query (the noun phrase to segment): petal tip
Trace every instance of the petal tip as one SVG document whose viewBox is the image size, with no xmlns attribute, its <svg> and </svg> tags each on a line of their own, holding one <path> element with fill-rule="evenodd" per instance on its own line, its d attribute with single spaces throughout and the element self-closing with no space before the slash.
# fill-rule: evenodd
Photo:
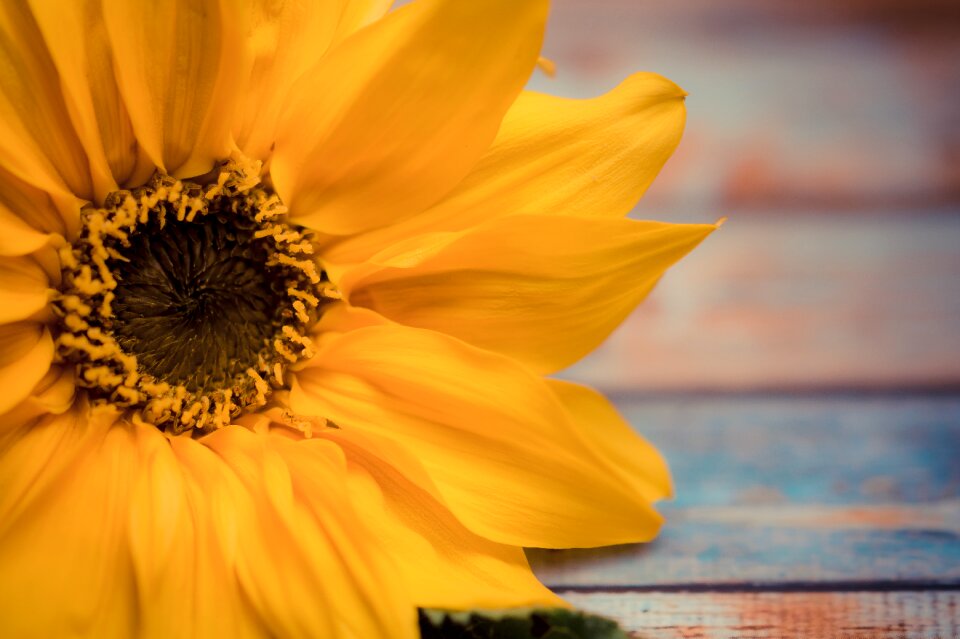
<svg viewBox="0 0 960 639">
<path fill-rule="evenodd" d="M 678 100 L 682 101 L 690 94 L 681 87 L 669 79 L 659 74 L 651 72 L 639 72 L 630 76 L 624 81 L 624 85 L 631 87 L 640 94 L 652 98 L 658 98 L 665 101 L 670 100 Z"/>
</svg>

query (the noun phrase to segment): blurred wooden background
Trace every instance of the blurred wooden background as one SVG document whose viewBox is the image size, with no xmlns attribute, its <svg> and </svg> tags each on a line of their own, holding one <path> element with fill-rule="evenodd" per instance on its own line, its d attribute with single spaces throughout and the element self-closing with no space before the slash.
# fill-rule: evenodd
<svg viewBox="0 0 960 639">
<path fill-rule="evenodd" d="M 686 138 L 633 216 L 677 222 L 730 220 L 667 276 L 647 301 L 600 350 L 564 374 L 610 391 L 630 422 L 664 451 L 674 471 L 678 498 L 662 507 L 668 521 L 660 538 L 650 545 L 589 551 L 530 552 L 537 574 L 576 604 L 614 616 L 645 637 L 835 637 L 960 637 L 960 3 L 956 0 L 678 0 L 668 3 L 633 0 L 555 0 L 544 53 L 558 64 L 556 79 L 535 75 L 530 87 L 554 94 L 585 97 L 605 92 L 634 70 L 659 71 L 689 91 Z"/>
<path fill-rule="evenodd" d="M 668 274 L 649 300 L 597 354 L 572 371 L 572 376 L 618 390 L 960 387 L 960 3 L 955 0 L 777 0 L 679 0 L 667 4 L 634 0 L 555 0 L 544 53 L 558 64 L 557 79 L 534 76 L 531 88 L 571 97 L 604 93 L 633 71 L 650 70 L 666 75 L 690 92 L 685 140 L 633 215 L 670 221 L 710 221 L 728 215 L 726 226 Z"/>
</svg>

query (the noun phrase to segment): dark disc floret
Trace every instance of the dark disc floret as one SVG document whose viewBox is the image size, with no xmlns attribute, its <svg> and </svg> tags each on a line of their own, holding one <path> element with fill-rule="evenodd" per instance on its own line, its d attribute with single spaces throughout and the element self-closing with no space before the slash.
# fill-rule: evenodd
<svg viewBox="0 0 960 639">
<path fill-rule="evenodd" d="M 286 210 L 277 196 L 258 183 L 259 164 L 234 160 L 221 167 L 216 181 L 204 185 L 157 174 L 143 188 L 109 194 L 103 208 L 88 207 L 83 210 L 83 229 L 78 240 L 61 252 L 64 266 L 63 286 L 57 304 L 61 317 L 61 332 L 57 339 L 59 357 L 76 365 L 78 384 L 87 388 L 95 401 L 109 402 L 136 410 L 140 418 L 173 431 L 206 432 L 226 424 L 247 408 L 265 405 L 271 390 L 284 387 L 287 366 L 313 354 L 308 332 L 327 297 L 335 295 L 311 256 L 312 245 L 304 230 L 285 221 Z"/>
</svg>

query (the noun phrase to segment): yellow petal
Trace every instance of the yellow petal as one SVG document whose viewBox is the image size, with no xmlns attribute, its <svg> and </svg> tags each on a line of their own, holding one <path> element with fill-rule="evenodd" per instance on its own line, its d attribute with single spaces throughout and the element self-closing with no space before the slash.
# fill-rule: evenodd
<svg viewBox="0 0 960 639">
<path fill-rule="evenodd" d="M 61 415 L 73 406 L 75 396 L 74 371 L 72 366 L 53 365 L 34 388 L 30 395 L 9 411 L 0 416 L 0 450 L 6 448 L 7 442 L 14 441 L 21 436 L 23 429 L 36 422 L 37 418 L 48 414 Z"/>
<path fill-rule="evenodd" d="M 383 17 L 390 9 L 395 0 L 341 0 L 339 4 L 342 9 L 333 39 L 333 44 L 337 44 L 357 30 Z"/>
<path fill-rule="evenodd" d="M 382 16 L 389 7 L 389 2 L 382 0 L 331 0 L 322 2 L 253 3 L 250 33 L 246 41 L 247 89 L 241 98 L 234 128 L 234 135 L 238 145 L 248 157 L 266 159 L 270 154 L 282 111 L 294 82 L 306 71 L 318 62 L 331 46 L 367 23 Z"/>
<path fill-rule="evenodd" d="M 269 633 L 240 590 L 235 571 L 235 563 L 217 533 L 214 512 L 226 509 L 237 522 L 253 521 L 249 497 L 244 496 L 242 489 L 232 492 L 224 489 L 224 483 L 238 488 L 239 483 L 221 459 L 191 438 L 166 439 L 153 425 L 135 425 L 137 445 L 134 455 L 138 472 L 131 480 L 133 498 L 129 516 L 130 553 L 133 561 L 139 607 L 139 635 L 154 637 L 196 636 L 201 637 L 261 637 Z"/>
<path fill-rule="evenodd" d="M 41 324 L 26 322 L 0 325 L 0 387 L 3 391 L 0 395 L 0 414 L 6 413 L 30 395 L 36 386 L 47 373 L 53 361 L 54 351 L 53 341 L 48 329 Z"/>
<path fill-rule="evenodd" d="M 581 385 L 558 380 L 546 380 L 568 411 L 575 426 L 585 440 L 617 469 L 623 482 L 630 486 L 651 503 L 674 495 L 669 470 L 663 457 L 655 447 L 634 431 L 607 399 L 597 391 Z"/>
<path fill-rule="evenodd" d="M 80 227 L 80 201 L 71 194 L 65 193 L 52 194 L 34 186 L 17 177 L 5 169 L 0 161 L 0 230 L 9 230 L 11 237 L 0 242 L 5 247 L 4 254 L 21 255 L 34 251 L 42 243 L 36 235 L 29 233 L 25 226 L 43 234 L 45 242 L 49 235 L 55 234 L 65 238 L 75 237 Z M 23 245 L 14 242 L 20 239 L 25 240 Z"/>
<path fill-rule="evenodd" d="M 349 491 L 351 502 L 361 518 L 378 531 L 380 543 L 394 558 L 397 569 L 396 575 L 417 606 L 446 609 L 493 609 L 530 606 L 561 607 L 567 605 L 541 584 L 533 574 L 521 548 L 496 544 L 469 531 L 429 492 L 415 483 L 407 470 L 418 465 L 410 455 L 398 447 L 364 438 L 355 432 L 334 430 L 324 435 L 340 444 L 346 452 L 349 466 Z"/>
<path fill-rule="evenodd" d="M 37 230 L 0 203 L 0 256 L 14 256 L 25 255 L 37 250 L 49 241 L 49 235 Z"/>
<path fill-rule="evenodd" d="M 143 424 L 135 424 L 130 427 L 135 434 L 137 465 L 140 470 L 132 484 L 133 502 L 130 514 L 130 534 L 131 552 L 138 575 L 138 594 L 144 602 L 156 602 L 163 591 L 142 574 L 152 576 L 168 567 L 172 573 L 185 564 L 193 564 L 192 551 L 193 523 L 187 508 L 183 474 L 167 440 L 156 428 Z M 182 565 L 170 565 L 172 561 L 182 562 Z M 173 552 L 175 545 L 180 552 L 175 556 Z"/>
<path fill-rule="evenodd" d="M 23 2 L 0 2 L 0 123 L 0 166 L 18 178 L 46 192 L 62 194 L 71 193 L 85 199 L 91 198 L 93 193 L 88 162 L 82 146 L 74 131 L 62 93 L 58 75 L 33 16 Z"/>
<path fill-rule="evenodd" d="M 469 232 L 425 235 L 372 259 L 381 265 L 364 265 L 344 274 L 339 286 L 352 304 L 372 309 L 397 322 L 447 333 L 478 346 L 517 357 L 539 372 L 553 372 L 573 363 L 598 346 L 651 290 L 663 273 L 715 229 L 714 225 L 686 225 L 584 217 L 523 215 L 499 218 Z"/>
<path fill-rule="evenodd" d="M 115 59 L 111 49 L 103 18 L 101 3 L 91 0 L 64 3 L 57 0 L 30 0 L 32 10 L 58 73 L 68 111 L 88 159 L 96 198 L 100 203 L 107 194 L 134 177 L 139 155 L 137 142 L 127 110 L 120 95 L 114 71 Z M 152 167 L 144 166 L 135 182 L 141 182 L 147 178 Z"/>
<path fill-rule="evenodd" d="M 421 462 L 435 484 L 441 500 L 470 531 L 496 542 L 519 546 L 568 547 L 604 545 L 644 540 L 656 535 L 661 519 L 648 503 L 621 484 L 604 461 L 585 449 L 563 408 L 543 380 L 507 358 L 478 349 L 438 333 L 390 325 L 361 328 L 329 341 L 295 378 L 289 399 L 294 412 L 328 418 L 343 428 L 396 443 Z"/>
<path fill-rule="evenodd" d="M 310 338 L 316 342 L 335 339 L 342 333 L 370 326 L 379 326 L 391 323 L 385 318 L 376 312 L 366 309 L 352 306 L 342 301 L 335 301 L 325 307 L 320 319 L 312 329 Z"/>
<path fill-rule="evenodd" d="M 271 171 L 276 188 L 298 222 L 327 233 L 346 234 L 394 222 L 423 210 L 452 188 L 471 168 L 492 141 L 503 116 L 535 66 L 547 12 L 547 0 L 472 0 L 421 0 L 402 7 L 343 42 L 295 85 L 285 124 L 279 135 Z"/>
<path fill-rule="evenodd" d="M 241 50 L 248 14 L 239 6 L 226 0 L 146 0 L 139 2 L 124 0 L 104 0 L 103 14 L 116 68 L 116 79 L 131 119 L 137 140 L 155 164 L 178 177 L 187 177 L 208 172 L 216 160 L 226 158 L 231 146 L 230 127 L 241 82 L 242 67 L 235 58 Z"/>
<path fill-rule="evenodd" d="M 384 546 L 379 529 L 363 518 L 352 502 L 347 486 L 346 462 L 340 446 L 320 439 L 293 441 L 286 437 L 273 437 L 272 447 L 284 457 L 291 472 L 292 486 L 297 497 L 320 523 L 348 569 L 355 590 L 361 597 L 336 596 L 342 612 L 352 611 L 350 618 L 341 618 L 340 625 L 349 628 L 348 635 L 357 637 L 376 636 L 418 637 L 412 598 L 402 583 L 392 577 L 398 572 L 393 557 Z M 326 478 L 315 469 L 322 464 L 321 459 L 332 461 L 337 474 L 335 478 Z M 331 486 L 336 486 L 337 496 L 335 500 L 330 499 Z M 384 575 L 390 575 L 389 581 L 384 581 Z"/>
<path fill-rule="evenodd" d="M 0 562 L 0 633 L 4 636 L 238 636 L 396 637 L 413 639 L 416 635 L 415 610 L 386 567 L 375 563 L 377 541 L 345 523 L 354 519 L 346 491 L 342 453 L 328 441 L 310 447 L 311 454 L 287 466 L 281 452 L 264 437 L 233 427 L 200 441 L 183 438 L 169 440 L 152 426 L 115 423 L 116 411 L 90 412 L 82 405 L 64 417 L 49 417 L 23 430 L 0 448 Z"/>
<path fill-rule="evenodd" d="M 81 409 L 56 417 L 51 417 L 27 430 L 15 444 L 0 455 L 0 549 L 0 635 L 14 637 L 119 637 L 136 635 L 135 591 L 126 544 L 126 517 L 131 504 L 128 478 L 136 475 L 133 439 L 124 428 L 111 428 L 112 416 L 94 418 Z"/>
<path fill-rule="evenodd" d="M 19 548 L 6 545 L 45 524 L 55 545 L 45 542 L 42 533 L 23 559 L 23 570 L 33 569 L 25 596 L 33 595 L 40 604 L 27 609 L 34 618 L 22 620 L 39 636 L 220 636 L 239 637 L 268 635 L 239 592 L 235 575 L 225 566 L 224 555 L 210 529 L 207 505 L 219 496 L 216 481 L 200 487 L 191 484 L 164 435 L 152 426 L 113 425 L 79 410 L 74 422 L 59 420 L 29 428 L 0 465 L 7 503 L 0 501 L 0 511 L 7 529 L 0 539 L 0 553 Z M 95 630 L 96 626 L 110 621 L 122 624 L 108 632 Z M 78 598 L 77 603 L 59 601 L 62 596 Z M 36 595 L 53 588 L 53 598 Z M 77 504 L 63 505 L 60 500 L 73 498 Z M 215 465 L 226 466 L 209 451 Z M 3 615 L 0 627 L 6 629 L 7 616 Z"/>
<path fill-rule="evenodd" d="M 569 215 L 623 216 L 633 208 L 680 142 L 685 122 L 684 91 L 669 80 L 653 73 L 641 73 L 630 77 L 611 92 L 593 99 L 577 100 L 530 92 L 523 93 L 507 113 L 494 145 L 471 174 L 447 197 L 429 212 L 428 217 L 458 220 L 459 229 L 483 221 L 492 211 L 539 214 L 558 212 Z"/>
<path fill-rule="evenodd" d="M 478 164 L 450 194 L 426 212 L 401 223 L 336 243 L 326 250 L 326 259 L 338 262 L 361 261 L 380 248 L 418 233 L 464 229 L 498 216 L 524 213 L 621 217 L 631 210 L 652 182 L 681 139 L 685 121 L 684 92 L 669 80 L 653 73 L 641 73 L 630 77 L 614 90 L 594 99 L 574 100 L 530 92 L 523 93 L 507 113 L 494 144 Z"/>
<path fill-rule="evenodd" d="M 30 318 L 38 320 L 35 316 L 45 309 L 51 297 L 50 283 L 47 274 L 37 262 L 27 257 L 0 257 L 0 325 Z"/>
<path fill-rule="evenodd" d="M 267 435 L 254 434 L 240 427 L 226 427 L 201 440 L 221 458 L 240 482 L 227 493 L 231 503 L 246 498 L 252 507 L 236 516 L 229 512 L 222 512 L 219 525 L 227 547 L 235 546 L 236 574 L 247 600 L 274 636 L 348 637 L 415 636 L 414 608 L 389 579 L 390 571 L 377 562 L 377 548 L 353 519 L 344 484 L 345 471 L 342 453 L 330 442 L 294 443 Z"/>
</svg>

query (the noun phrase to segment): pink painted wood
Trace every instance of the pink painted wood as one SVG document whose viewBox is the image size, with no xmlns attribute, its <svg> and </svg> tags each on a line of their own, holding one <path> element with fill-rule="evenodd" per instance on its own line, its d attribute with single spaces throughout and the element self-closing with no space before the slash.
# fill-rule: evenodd
<svg viewBox="0 0 960 639">
<path fill-rule="evenodd" d="M 960 636 L 960 592 L 930 592 L 894 591 L 890 592 L 705 593 L 574 593 L 566 596 L 572 603 L 584 609 L 617 617 L 626 630 L 635 632 L 638 637 L 665 639 L 884 639 L 950 639 Z"/>
</svg>

